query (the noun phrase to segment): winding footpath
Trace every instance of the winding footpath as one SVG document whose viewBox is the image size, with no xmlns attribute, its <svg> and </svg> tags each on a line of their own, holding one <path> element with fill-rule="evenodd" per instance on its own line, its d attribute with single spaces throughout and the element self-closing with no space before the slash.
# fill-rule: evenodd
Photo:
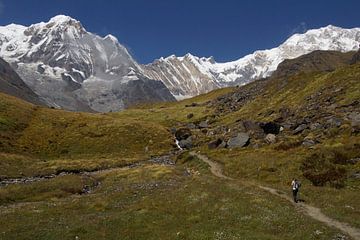
<svg viewBox="0 0 360 240">
<path fill-rule="evenodd" d="M 347 234 L 356 240 L 360 240 L 360 229 L 356 228 L 350 226 L 346 223 L 341 222 L 331 218 L 323 214 L 320 209 L 309 205 L 304 203 L 294 203 L 292 198 L 285 193 L 272 188 L 259 185 L 253 185 L 272 194 L 282 198 L 290 202 L 298 209 L 303 213 L 308 216 L 327 225 L 338 229 Z M 194 152 L 190 152 L 191 155 L 196 157 L 209 165 L 211 173 L 217 177 L 224 179 L 231 180 L 237 180 L 227 176 L 223 174 L 222 168 L 220 164 L 211 160 L 206 156 L 199 153 Z"/>
</svg>

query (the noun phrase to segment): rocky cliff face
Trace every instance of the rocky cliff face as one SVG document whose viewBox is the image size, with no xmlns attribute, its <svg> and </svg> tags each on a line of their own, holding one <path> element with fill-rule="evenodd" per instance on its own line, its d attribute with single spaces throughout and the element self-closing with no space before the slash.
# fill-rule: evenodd
<svg viewBox="0 0 360 240">
<path fill-rule="evenodd" d="M 10 62 L 29 87 L 42 96 L 53 106 L 60 107 L 71 110 L 92 110 L 104 112 L 120 110 L 132 103 L 133 98 L 127 98 L 125 102 L 117 92 L 123 92 L 124 85 L 131 92 L 130 86 L 136 86 L 136 84 L 131 84 L 127 82 L 140 79 L 143 85 L 150 85 L 141 95 L 134 97 L 135 102 L 143 100 L 148 101 L 150 97 L 152 101 L 174 100 L 170 93 L 166 91 L 166 87 L 159 83 L 159 87 L 166 93 L 162 96 L 153 91 L 153 83 L 141 73 L 138 65 L 125 48 L 118 41 L 114 36 L 110 35 L 103 38 L 88 32 L 84 29 L 80 22 L 69 17 L 60 15 L 53 18 L 48 22 L 35 24 L 28 27 L 13 24 L 0 28 L 0 55 Z"/>
<path fill-rule="evenodd" d="M 141 66 L 143 73 L 150 78 L 160 80 L 167 86 L 174 96 L 180 99 L 198 95 L 223 86 L 204 70 L 201 64 L 200 59 L 190 54 L 188 54 L 183 57 L 176 57 L 175 55 L 157 60 L 150 64 Z M 213 59 L 201 59 L 202 62 L 208 61 L 213 63 Z"/>
<path fill-rule="evenodd" d="M 19 76 L 11 67 L 7 62 L 0 58 L 0 92 L 17 97 L 34 104 L 41 105 L 46 105 L 45 101 L 43 100 L 28 87 Z"/>
<path fill-rule="evenodd" d="M 310 30 L 303 34 L 296 34 L 292 36 L 279 46 L 273 49 L 257 51 L 233 62 L 217 63 L 212 57 L 208 58 L 201 58 L 188 54 L 182 57 L 171 56 L 157 60 L 150 64 L 142 66 L 144 74 L 155 79 L 162 80 L 175 96 L 192 96 L 203 93 L 218 87 L 222 87 L 238 85 L 243 85 L 257 79 L 268 77 L 276 70 L 278 65 L 283 61 L 287 59 L 292 59 L 316 50 L 330 50 L 342 52 L 354 51 L 359 49 L 360 35 L 360 28 L 345 29 L 329 25 L 323 28 Z"/>
</svg>

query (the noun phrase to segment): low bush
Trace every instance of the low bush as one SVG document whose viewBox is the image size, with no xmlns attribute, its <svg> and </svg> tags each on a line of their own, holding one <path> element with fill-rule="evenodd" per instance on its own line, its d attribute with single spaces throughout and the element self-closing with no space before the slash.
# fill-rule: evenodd
<svg viewBox="0 0 360 240">
<path fill-rule="evenodd" d="M 318 153 L 315 153 L 305 159 L 300 168 L 303 173 L 303 176 L 312 182 L 316 186 L 323 186 L 328 183 L 334 187 L 340 188 L 344 186 L 344 182 L 347 176 L 347 171 L 345 167 L 339 164 L 334 164 L 334 154 L 330 154 L 327 152 L 322 152 Z"/>
</svg>

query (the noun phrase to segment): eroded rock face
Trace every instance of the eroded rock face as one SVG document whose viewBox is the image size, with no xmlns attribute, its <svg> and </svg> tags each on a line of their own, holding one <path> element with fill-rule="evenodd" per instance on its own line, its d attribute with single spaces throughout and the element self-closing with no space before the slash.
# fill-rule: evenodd
<svg viewBox="0 0 360 240">
<path fill-rule="evenodd" d="M 34 92 L 30 89 L 20 77 L 7 62 L 0 58 L 0 92 L 2 92 L 6 94 L 14 96 L 37 105 L 46 105 L 46 102 L 42 99 Z"/>
<path fill-rule="evenodd" d="M 238 133 L 236 137 L 230 138 L 227 143 L 227 146 L 230 148 L 242 147 L 247 146 L 250 142 L 250 138 L 248 134 L 243 132 L 239 133 Z"/>
</svg>

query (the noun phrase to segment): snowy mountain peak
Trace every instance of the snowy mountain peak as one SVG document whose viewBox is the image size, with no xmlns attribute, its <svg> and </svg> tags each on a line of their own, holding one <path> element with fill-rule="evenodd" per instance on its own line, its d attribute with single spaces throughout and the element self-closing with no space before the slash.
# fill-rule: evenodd
<svg viewBox="0 0 360 240">
<path fill-rule="evenodd" d="M 52 18 L 47 22 L 43 22 L 34 24 L 27 28 L 25 35 L 37 35 L 37 38 L 42 38 L 47 35 L 48 36 L 55 36 L 59 37 L 61 35 L 63 39 L 67 37 L 72 38 L 80 38 L 83 34 L 88 33 L 79 21 L 68 16 L 63 15 L 59 15 Z"/>
<path fill-rule="evenodd" d="M 118 39 L 114 36 L 110 34 L 107 35 L 103 38 L 106 40 L 110 40 L 115 43 L 118 44 L 119 44 Z"/>
<path fill-rule="evenodd" d="M 79 21 L 69 16 L 63 15 L 59 15 L 52 17 L 49 21 L 49 22 L 62 23 L 76 22 L 80 22 Z"/>
<path fill-rule="evenodd" d="M 316 50 L 331 50 L 345 52 L 358 50 L 360 41 L 360 28 L 346 29 L 330 25 L 317 29 L 312 29 L 302 34 L 294 34 L 279 46 L 271 49 L 263 50 L 258 50 L 235 61 L 220 63 L 215 62 L 214 58 L 198 57 L 189 53 L 182 57 L 161 59 L 164 61 L 156 61 L 143 67 L 145 75 L 163 81 L 175 96 L 192 96 L 209 91 L 211 88 L 245 84 L 257 79 L 270 76 L 276 69 L 279 63 L 286 59 L 292 59 Z"/>
<path fill-rule="evenodd" d="M 158 94 L 154 94 L 153 83 L 148 81 L 141 73 L 138 65 L 128 52 L 126 48 L 119 43 L 116 37 L 109 35 L 102 37 L 86 31 L 78 20 L 64 15 L 58 15 L 45 22 L 36 23 L 28 27 L 14 24 L 0 27 L 0 56 L 15 66 L 19 75 L 25 80 L 28 86 L 54 106 L 59 106 L 69 109 L 92 109 L 98 111 L 118 110 L 123 108 L 134 100 L 149 97 L 157 100 L 162 99 Z M 129 96 L 124 92 L 125 86 L 128 91 L 136 92 L 133 88 L 139 87 L 139 83 L 145 86 L 143 96 Z M 163 88 L 164 98 L 173 99 L 170 93 L 160 81 L 157 86 Z"/>
</svg>

